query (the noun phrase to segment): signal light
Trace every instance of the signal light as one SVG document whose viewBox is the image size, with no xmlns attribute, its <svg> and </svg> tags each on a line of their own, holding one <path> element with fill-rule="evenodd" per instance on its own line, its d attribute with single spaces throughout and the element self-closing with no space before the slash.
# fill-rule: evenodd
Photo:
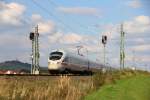
<svg viewBox="0 0 150 100">
<path fill-rule="evenodd" d="M 102 37 L 102 43 L 105 44 L 107 43 L 107 36 L 105 35 L 103 36 Z"/>
<path fill-rule="evenodd" d="M 29 36 L 30 40 L 32 40 L 34 39 L 34 33 L 32 31 L 30 34 L 30 38 Z"/>
</svg>

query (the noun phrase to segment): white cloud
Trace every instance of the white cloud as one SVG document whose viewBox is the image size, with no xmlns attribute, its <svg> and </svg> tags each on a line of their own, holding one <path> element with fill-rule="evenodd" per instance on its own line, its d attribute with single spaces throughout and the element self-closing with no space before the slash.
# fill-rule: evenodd
<svg viewBox="0 0 150 100">
<path fill-rule="evenodd" d="M 0 46 L 4 48 L 5 47 L 12 47 L 16 48 L 17 51 L 17 48 L 29 48 L 30 42 L 28 37 L 22 35 L 21 37 L 21 35 L 17 35 L 13 36 L 15 35 L 5 34 L 1 34 L 0 37 Z"/>
<path fill-rule="evenodd" d="M 125 25 L 124 26 L 125 30 L 127 33 L 140 34 L 145 33 L 150 31 L 150 17 L 148 16 L 140 15 L 142 16 L 138 16 L 133 19 L 134 20 L 129 21 L 125 21 L 124 23 Z"/>
<path fill-rule="evenodd" d="M 50 21 L 44 22 L 40 22 L 38 23 L 39 27 L 39 32 L 42 33 L 50 33 L 54 31 L 54 23 L 53 22 L 49 20 Z"/>
<path fill-rule="evenodd" d="M 142 45 L 134 46 L 130 49 L 132 50 L 137 51 L 150 51 L 150 45 L 149 44 L 146 44 Z"/>
<path fill-rule="evenodd" d="M 33 14 L 32 17 L 32 21 L 34 25 L 38 25 L 39 27 L 39 33 L 43 35 L 49 33 L 53 33 L 55 30 L 55 25 L 53 21 L 51 20 L 45 20 L 38 14 Z"/>
<path fill-rule="evenodd" d="M 1 54 L 0 58 L 2 58 L 2 61 L 7 60 L 12 60 L 17 59 L 21 61 L 25 62 L 29 61 L 30 53 L 31 55 L 30 48 L 31 50 L 31 45 L 30 41 L 31 42 L 28 38 L 28 36 L 20 35 L 12 35 L 11 33 L 9 34 L 1 34 L 0 37 L 0 48 L 1 46 L 0 52 L 0 56 Z"/>
<path fill-rule="evenodd" d="M 136 8 L 140 8 L 142 5 L 140 1 L 141 0 L 129 0 L 131 1 L 127 2 L 127 4 L 129 7 Z"/>
<path fill-rule="evenodd" d="M 150 17 L 148 16 L 140 15 L 142 16 L 137 16 L 135 19 L 136 22 L 139 23 L 146 25 L 149 25 L 150 23 Z"/>
<path fill-rule="evenodd" d="M 83 37 L 82 36 L 75 33 L 73 33 L 65 34 L 61 32 L 58 32 L 54 33 L 55 34 L 49 36 L 48 39 L 49 37 L 49 42 L 52 43 L 57 43 L 55 42 L 62 44 L 73 44 L 81 42 Z"/>
<path fill-rule="evenodd" d="M 102 35 L 107 35 L 108 39 L 114 39 L 118 38 L 119 34 L 119 25 L 115 24 L 117 25 L 109 24 L 104 25 L 102 26 L 103 32 L 102 30 Z"/>
<path fill-rule="evenodd" d="M 13 3 L 6 4 L 6 3 L 1 1 L 0 4 L 0 10 L 1 8 L 0 13 L 0 24 L 5 25 L 5 24 L 8 25 L 12 25 L 19 26 L 21 23 L 22 25 L 21 20 L 23 16 L 23 14 L 26 8 L 24 7 L 26 6 L 17 3 L 11 2 Z"/>
<path fill-rule="evenodd" d="M 64 13 L 74 14 L 85 15 L 99 16 L 100 16 L 100 10 L 96 8 L 84 7 L 59 7 L 58 10 Z"/>
<path fill-rule="evenodd" d="M 142 63 L 141 62 L 143 63 L 144 62 L 150 62 L 150 56 L 146 55 L 141 55 L 143 56 L 139 55 L 134 55 L 130 56 L 132 55 L 127 55 L 125 59 L 127 61 L 131 61 L 131 62 L 135 61 L 136 63 L 138 62 Z"/>
<path fill-rule="evenodd" d="M 145 40 L 142 38 L 137 38 L 132 40 L 135 41 L 137 43 L 145 43 Z"/>
<path fill-rule="evenodd" d="M 142 15 L 141 16 L 137 16 L 131 20 L 124 21 L 124 30 L 127 34 L 127 36 L 132 36 L 136 34 L 136 36 L 138 36 L 146 34 L 149 32 L 150 32 L 150 16 L 146 16 Z M 107 35 L 109 39 L 114 39 L 119 38 L 120 34 L 119 35 L 120 31 L 120 25 L 118 24 L 108 24 L 99 26 L 101 28 L 102 32 L 102 34 L 103 34 Z M 142 39 L 138 40 L 141 41 L 141 40 Z"/>
<path fill-rule="evenodd" d="M 37 14 L 32 14 L 32 16 L 31 17 L 33 22 L 40 21 L 42 21 L 42 19 L 41 15 Z"/>
<path fill-rule="evenodd" d="M 101 49 L 102 47 L 103 46 L 98 44 L 98 40 L 96 39 L 97 37 L 89 35 L 83 35 L 75 33 L 68 33 L 66 34 L 62 32 L 56 32 L 55 34 L 51 35 L 48 37 L 49 41 L 49 44 L 53 45 L 57 46 L 56 45 L 61 47 L 66 48 L 70 51 L 74 51 L 75 48 L 76 50 L 76 46 L 82 45 L 84 49 L 86 49 L 90 52 L 98 52 L 100 51 L 100 47 Z"/>
<path fill-rule="evenodd" d="M 64 34 L 61 32 L 57 32 L 53 34 L 48 36 L 49 43 L 53 44 L 54 43 L 59 43 L 60 42 L 60 38 L 61 40 Z"/>
<path fill-rule="evenodd" d="M 64 35 L 60 42 L 63 42 L 69 44 L 70 43 L 75 44 L 73 43 L 78 43 L 82 40 L 82 36 L 79 35 L 74 33 L 72 33 Z"/>
</svg>

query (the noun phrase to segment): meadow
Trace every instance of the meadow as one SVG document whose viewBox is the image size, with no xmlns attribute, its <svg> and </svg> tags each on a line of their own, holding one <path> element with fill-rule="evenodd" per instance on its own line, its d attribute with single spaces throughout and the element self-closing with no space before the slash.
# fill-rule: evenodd
<svg viewBox="0 0 150 100">
<path fill-rule="evenodd" d="M 148 75 L 150 74 L 145 72 L 139 71 L 135 71 L 126 70 L 122 71 L 118 71 L 108 72 L 104 73 L 100 72 L 92 76 L 0 76 L 0 100 L 82 100 L 86 98 L 88 99 L 86 96 L 101 89 L 104 85 L 115 84 L 118 80 L 132 77 L 138 75 L 139 73 Z"/>
<path fill-rule="evenodd" d="M 87 100 L 150 100 L 150 85 L 149 87 L 150 83 L 150 75 L 143 75 L 140 74 L 136 75 L 136 76 L 123 79 L 119 80 L 116 81 L 116 84 L 111 84 L 102 86 L 101 89 L 98 90 L 89 95 L 84 99 Z"/>
<path fill-rule="evenodd" d="M 92 80 L 91 77 L 80 77 L 78 78 L 77 76 L 73 77 L 65 76 L 0 76 L 0 100 L 77 100 L 82 99 L 82 97 L 88 93 L 93 88 L 91 80 Z"/>
</svg>

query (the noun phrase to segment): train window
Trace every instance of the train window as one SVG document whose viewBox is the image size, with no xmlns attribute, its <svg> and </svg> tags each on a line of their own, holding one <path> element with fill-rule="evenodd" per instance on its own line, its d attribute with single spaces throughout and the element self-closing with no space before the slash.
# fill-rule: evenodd
<svg viewBox="0 0 150 100">
<path fill-rule="evenodd" d="M 62 57 L 63 53 L 61 52 L 53 52 L 49 55 L 61 55 Z"/>
<path fill-rule="evenodd" d="M 49 59 L 52 60 L 57 60 L 61 59 L 61 58 L 63 54 L 62 52 L 52 52 L 50 55 Z"/>
<path fill-rule="evenodd" d="M 61 56 L 50 56 L 50 58 L 48 59 L 53 60 L 57 60 L 61 59 Z"/>
</svg>

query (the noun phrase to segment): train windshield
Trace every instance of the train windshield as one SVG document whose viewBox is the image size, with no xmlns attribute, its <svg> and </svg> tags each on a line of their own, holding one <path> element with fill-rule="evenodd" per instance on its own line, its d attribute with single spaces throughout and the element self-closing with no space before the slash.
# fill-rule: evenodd
<svg viewBox="0 0 150 100">
<path fill-rule="evenodd" d="M 62 52 L 52 52 L 50 55 L 49 59 L 52 60 L 60 60 L 63 54 Z"/>
</svg>

